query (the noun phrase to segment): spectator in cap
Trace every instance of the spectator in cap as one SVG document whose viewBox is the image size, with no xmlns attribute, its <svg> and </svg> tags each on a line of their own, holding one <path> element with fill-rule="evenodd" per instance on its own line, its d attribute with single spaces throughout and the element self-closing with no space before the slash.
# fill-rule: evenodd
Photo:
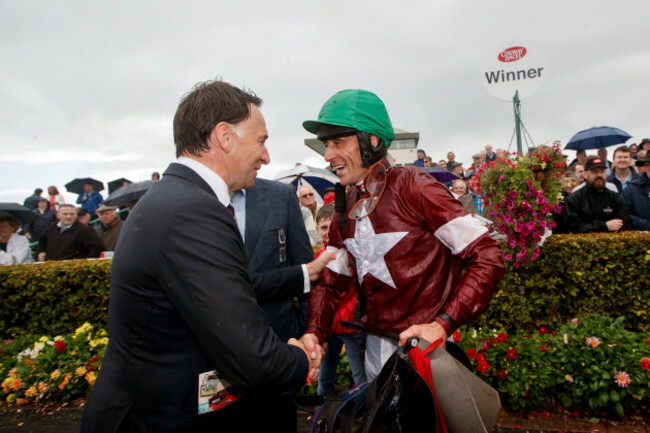
<svg viewBox="0 0 650 433">
<path fill-rule="evenodd" d="M 26 237 L 32 242 L 38 242 L 43 234 L 44 234 L 48 226 L 57 220 L 56 211 L 50 208 L 48 200 L 43 197 L 39 197 L 37 204 L 37 209 L 32 211 L 40 217 L 26 224 L 24 228 Z"/>
<path fill-rule="evenodd" d="M 422 149 L 418 149 L 417 152 L 417 158 L 414 162 L 413 165 L 419 167 L 424 167 L 424 159 L 426 156 L 426 154 L 424 150 Z"/>
<path fill-rule="evenodd" d="M 470 166 L 468 170 L 470 171 L 477 172 L 481 167 L 484 163 L 484 161 L 483 157 L 481 153 L 477 153 L 472 155 L 473 162 L 471 166 Z"/>
<path fill-rule="evenodd" d="M 36 188 L 33 193 L 33 194 L 26 198 L 24 201 L 23 205 L 31 210 L 33 210 L 37 208 L 37 203 L 43 191 L 41 188 Z"/>
<path fill-rule="evenodd" d="M 587 179 L 585 187 L 573 192 L 567 199 L 563 208 L 562 216 L 570 233 L 607 232 L 626 230 L 631 228 L 627 207 L 618 193 L 611 191 L 605 187 L 606 181 L 606 161 L 600 158 L 594 158 L 587 161 L 586 165 Z"/>
<path fill-rule="evenodd" d="M 103 251 L 114 251 L 123 223 L 123 222 L 119 217 L 117 206 L 110 206 L 103 204 L 97 209 L 98 216 L 100 223 L 95 228 L 96 233 L 101 240 L 103 245 Z"/>
<path fill-rule="evenodd" d="M 464 175 L 463 174 L 462 163 L 458 162 L 453 162 L 450 166 L 448 163 L 448 168 L 450 169 L 452 173 L 458 176 L 459 178 L 463 179 Z"/>
<path fill-rule="evenodd" d="M 636 179 L 629 182 L 627 188 L 622 192 L 622 197 L 628 208 L 632 227 L 637 230 L 642 230 L 646 231 L 650 230 L 650 155 L 636 160 L 635 164 L 640 175 Z"/>
<path fill-rule="evenodd" d="M 574 171 L 581 177 L 582 181 L 579 185 L 574 188 L 572 192 L 575 192 L 581 189 L 587 185 L 586 178 L 587 180 L 587 173 L 585 167 L 578 163 L 574 167 Z M 606 181 L 605 186 L 610 191 L 617 193 L 619 192 L 617 187 L 613 182 Z M 587 157 L 585 164 L 590 161 L 594 159 L 598 159 L 598 156 L 591 156 Z M 571 167 L 568 168 L 571 170 Z"/>
</svg>

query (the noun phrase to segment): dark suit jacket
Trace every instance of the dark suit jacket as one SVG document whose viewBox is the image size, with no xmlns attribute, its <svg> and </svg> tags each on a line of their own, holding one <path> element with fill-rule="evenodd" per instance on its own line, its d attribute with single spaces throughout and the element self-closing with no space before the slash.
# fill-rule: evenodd
<svg viewBox="0 0 650 433">
<path fill-rule="evenodd" d="M 272 327 L 283 342 L 292 337 L 298 338 L 304 329 L 301 325 L 297 310 L 294 305 L 294 296 L 306 300 L 304 294 L 304 279 L 301 265 L 311 262 L 314 258 L 302 217 L 299 203 L 293 189 L 287 185 L 274 181 L 256 178 L 254 187 L 246 191 L 246 207 L 245 246 L 249 269 L 254 279 L 254 285 L 258 302 L 267 314 Z M 280 257 L 281 246 L 278 236 L 279 230 L 283 230 L 286 238 L 286 260 L 281 262 Z M 263 271 L 264 278 L 258 280 Z"/>
<path fill-rule="evenodd" d="M 171 164 L 163 176 L 137 204 L 123 227 L 112 262 L 109 311 L 109 342 L 103 364 L 86 406 L 82 426 L 83 432 L 148 431 L 154 432 L 231 431 L 253 431 L 260 423 L 273 424 L 272 414 L 264 414 L 261 396 L 274 389 L 303 383 L 308 371 L 308 359 L 300 348 L 283 344 L 272 331 L 264 313 L 257 304 L 247 271 L 244 249 L 235 221 L 210 188 L 194 171 L 180 164 Z M 216 368 L 222 377 L 245 390 L 245 398 L 211 414 L 197 415 L 198 375 Z"/>
</svg>

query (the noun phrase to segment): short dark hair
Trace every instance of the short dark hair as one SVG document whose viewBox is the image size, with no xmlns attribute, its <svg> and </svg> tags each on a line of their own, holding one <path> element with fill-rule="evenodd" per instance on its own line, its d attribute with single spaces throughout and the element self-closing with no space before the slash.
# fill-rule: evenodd
<svg viewBox="0 0 650 433">
<path fill-rule="evenodd" d="M 37 187 L 34 191 L 34 195 L 35 194 L 39 195 L 42 194 L 43 190 L 44 189 L 38 188 Z"/>
<path fill-rule="evenodd" d="M 185 153 L 197 156 L 209 150 L 207 140 L 214 127 L 221 122 L 236 124 L 250 117 L 250 104 L 260 107 L 263 100 L 251 92 L 242 90 L 225 82 L 218 80 L 197 83 L 191 91 L 183 97 L 178 107 L 173 121 L 174 139 L 177 158 Z"/>
<path fill-rule="evenodd" d="M 316 214 L 316 223 L 318 224 L 319 221 L 325 219 L 331 219 L 333 216 L 335 212 L 335 208 L 334 203 L 328 203 L 319 208 Z"/>
<path fill-rule="evenodd" d="M 629 147 L 626 145 L 621 145 L 614 150 L 613 157 L 615 157 L 617 153 L 618 152 L 631 153 Z"/>
</svg>

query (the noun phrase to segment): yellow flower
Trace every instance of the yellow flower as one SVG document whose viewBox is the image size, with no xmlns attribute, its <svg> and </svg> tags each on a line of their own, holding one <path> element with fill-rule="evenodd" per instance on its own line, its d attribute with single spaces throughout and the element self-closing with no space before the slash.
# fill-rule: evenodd
<svg viewBox="0 0 650 433">
<path fill-rule="evenodd" d="M 60 377 L 61 374 L 59 370 L 57 369 L 52 372 L 50 377 L 54 380 Z"/>
<path fill-rule="evenodd" d="M 87 371 L 85 367 L 81 366 L 82 367 L 78 367 L 75 372 L 78 377 L 80 377 L 86 374 L 86 370 Z"/>
<path fill-rule="evenodd" d="M 92 330 L 94 328 L 87 322 L 80 327 L 76 329 L 74 333 L 74 337 L 76 337 L 81 334 Z"/>
<path fill-rule="evenodd" d="M 106 330 L 104 329 L 102 329 L 99 333 L 100 336 L 103 337 L 107 336 L 108 334 Z"/>
<path fill-rule="evenodd" d="M 99 338 L 94 340 L 90 340 L 89 344 L 91 348 L 94 348 L 99 345 L 103 345 L 104 346 L 108 344 L 108 338 L 106 337 L 102 337 L 104 338 Z"/>
<path fill-rule="evenodd" d="M 60 341 L 64 339 L 65 338 L 59 335 L 54 337 L 54 341 Z"/>
<path fill-rule="evenodd" d="M 16 399 L 16 394 L 14 393 L 10 394 L 9 394 L 6 399 L 7 403 L 13 403 Z"/>
<path fill-rule="evenodd" d="M 25 391 L 25 396 L 29 398 L 36 397 L 39 393 L 36 387 L 32 385 Z"/>
<path fill-rule="evenodd" d="M 48 341 L 48 337 L 43 336 L 41 337 L 40 337 L 38 341 L 44 343 Z"/>
<path fill-rule="evenodd" d="M 96 378 L 96 373 L 93 371 L 89 371 L 85 376 L 86 381 L 92 386 L 94 385 Z"/>
</svg>

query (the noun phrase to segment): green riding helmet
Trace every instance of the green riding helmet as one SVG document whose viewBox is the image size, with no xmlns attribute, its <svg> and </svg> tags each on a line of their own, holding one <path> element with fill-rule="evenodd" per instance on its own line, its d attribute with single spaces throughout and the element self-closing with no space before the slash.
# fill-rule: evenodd
<svg viewBox="0 0 650 433">
<path fill-rule="evenodd" d="M 323 106 L 316 121 L 310 120 L 303 122 L 303 127 L 309 132 L 315 134 L 321 140 L 338 136 L 351 135 L 358 131 L 377 136 L 382 140 L 385 146 L 389 147 L 395 137 L 391 121 L 384 104 L 378 96 L 371 92 L 357 89 L 347 89 L 339 92 L 332 96 Z"/>
</svg>

